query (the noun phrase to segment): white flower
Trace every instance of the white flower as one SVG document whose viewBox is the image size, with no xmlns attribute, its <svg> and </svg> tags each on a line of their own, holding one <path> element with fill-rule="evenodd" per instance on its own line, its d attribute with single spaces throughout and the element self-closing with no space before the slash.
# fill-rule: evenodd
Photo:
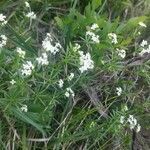
<svg viewBox="0 0 150 150">
<path fill-rule="evenodd" d="M 31 75 L 34 68 L 34 67 L 31 61 L 26 61 L 23 65 L 22 67 L 21 74 L 25 76 L 27 76 Z"/>
<path fill-rule="evenodd" d="M 75 95 L 71 88 L 67 88 L 65 94 L 66 97 L 70 97 L 70 96 L 74 97 Z"/>
<path fill-rule="evenodd" d="M 138 54 L 141 56 L 146 53 L 150 53 L 150 44 L 147 48 L 143 48 L 141 52 Z"/>
<path fill-rule="evenodd" d="M 74 47 L 73 48 L 74 53 L 75 52 L 81 48 L 81 46 L 77 43 L 76 42 Z"/>
<path fill-rule="evenodd" d="M 136 117 L 135 119 L 133 115 L 129 115 L 129 118 L 128 116 L 127 121 L 125 121 L 125 117 L 123 116 L 120 117 L 120 123 L 123 124 L 126 122 L 130 123 L 129 124 L 130 131 L 131 130 L 136 129 L 137 134 L 141 129 L 141 128 L 140 124 L 137 124 L 137 122 Z"/>
<path fill-rule="evenodd" d="M 120 96 L 122 93 L 122 88 L 121 87 L 117 87 L 116 90 L 118 96 Z"/>
<path fill-rule="evenodd" d="M 4 19 L 7 19 L 5 18 L 7 17 L 2 14 L 0 14 L 0 22 L 3 26 L 4 25 L 8 22 Z"/>
<path fill-rule="evenodd" d="M 137 133 L 140 132 L 141 128 L 140 124 L 138 124 L 136 128 L 136 131 Z"/>
<path fill-rule="evenodd" d="M 42 41 L 42 45 L 43 49 L 47 52 L 49 52 L 54 55 L 58 52 L 59 52 L 62 47 L 60 44 L 61 43 L 56 42 L 58 43 L 55 43 L 54 47 L 52 43 L 53 39 L 52 41 L 52 35 L 51 37 L 50 33 L 47 33 L 47 34 L 46 38 Z"/>
<path fill-rule="evenodd" d="M 33 19 L 36 19 L 36 14 L 32 11 L 28 13 L 27 12 L 26 17 Z"/>
<path fill-rule="evenodd" d="M 2 14 L 0 14 L 0 22 L 4 22 L 6 18 L 7 17 Z"/>
<path fill-rule="evenodd" d="M 142 47 L 144 47 L 149 43 L 145 40 L 144 39 L 140 45 Z"/>
<path fill-rule="evenodd" d="M 69 73 L 71 74 L 67 77 L 69 82 L 70 81 L 74 78 L 74 73 Z"/>
<path fill-rule="evenodd" d="M 25 5 L 25 6 L 29 8 L 30 6 L 30 5 L 26 0 Z"/>
<path fill-rule="evenodd" d="M 86 36 L 94 36 L 96 35 L 92 32 L 91 31 L 87 31 L 86 34 Z"/>
<path fill-rule="evenodd" d="M 122 116 L 120 118 L 120 122 L 122 125 L 125 121 L 125 118 L 126 117 Z"/>
<path fill-rule="evenodd" d="M 146 27 L 145 28 L 147 27 L 146 24 L 145 24 L 142 22 L 137 23 L 142 27 Z"/>
<path fill-rule="evenodd" d="M 28 110 L 27 105 L 24 105 L 20 108 L 22 112 L 27 112 Z"/>
<path fill-rule="evenodd" d="M 125 58 L 126 55 L 126 51 L 123 49 L 117 49 L 118 56 L 122 57 L 120 58 Z"/>
<path fill-rule="evenodd" d="M 81 72 L 82 74 L 85 70 L 86 71 L 89 69 L 93 69 L 94 67 L 94 63 L 92 59 L 91 60 L 91 56 L 90 53 L 83 54 L 83 52 L 81 51 L 79 51 L 80 59 L 79 57 L 80 61 L 80 68 L 79 69 Z"/>
<path fill-rule="evenodd" d="M 70 94 L 67 90 L 65 93 L 66 98 L 67 97 L 71 96 L 70 95 Z"/>
<path fill-rule="evenodd" d="M 16 82 L 13 78 L 10 82 L 13 86 Z"/>
<path fill-rule="evenodd" d="M 137 120 L 132 116 L 134 115 L 129 115 L 129 118 L 126 120 L 129 122 L 129 126 L 131 130 L 134 129 L 137 124 Z"/>
<path fill-rule="evenodd" d="M 91 30 L 95 30 L 95 29 L 99 28 L 98 24 L 94 23 L 91 27 Z"/>
<path fill-rule="evenodd" d="M 93 42 L 97 43 L 101 42 L 99 40 L 99 36 L 97 35 L 93 36 L 91 38 Z"/>
<path fill-rule="evenodd" d="M 61 89 L 63 86 L 64 82 L 61 78 L 58 82 L 58 85 Z"/>
<path fill-rule="evenodd" d="M 25 58 L 25 54 L 27 53 L 20 48 L 18 47 L 17 46 L 16 51 L 19 55 L 19 57 L 24 58 Z"/>
<path fill-rule="evenodd" d="M 87 31 L 86 34 L 86 36 L 90 38 L 94 43 L 99 43 L 100 41 L 99 40 L 99 36 L 94 33 L 90 31 Z"/>
<path fill-rule="evenodd" d="M 113 40 L 111 41 L 113 44 L 117 44 L 118 43 L 117 39 L 117 35 L 114 33 L 109 33 L 108 36 L 110 40 Z"/>
<path fill-rule="evenodd" d="M 8 38 L 4 35 L 1 35 L 0 38 L 0 48 L 1 48 L 6 45 L 7 39 Z"/>
<path fill-rule="evenodd" d="M 48 57 L 46 53 L 42 53 L 41 56 L 41 57 L 36 58 L 37 61 L 39 65 L 48 65 L 49 64 Z"/>
<path fill-rule="evenodd" d="M 128 111 L 128 108 L 126 104 L 124 107 L 124 111 Z"/>
</svg>

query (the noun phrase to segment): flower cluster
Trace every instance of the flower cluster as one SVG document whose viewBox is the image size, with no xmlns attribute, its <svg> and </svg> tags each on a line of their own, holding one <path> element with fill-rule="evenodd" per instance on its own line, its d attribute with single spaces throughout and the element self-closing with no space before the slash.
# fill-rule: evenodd
<svg viewBox="0 0 150 150">
<path fill-rule="evenodd" d="M 14 85 L 16 82 L 13 78 L 10 82 L 10 84 Z"/>
<path fill-rule="evenodd" d="M 118 56 L 122 57 L 120 58 L 125 58 L 126 54 L 126 51 L 123 49 L 117 49 L 119 48 L 116 49 L 117 51 Z"/>
<path fill-rule="evenodd" d="M 67 77 L 68 81 L 71 81 L 74 77 L 74 73 L 69 73 L 71 74 Z"/>
<path fill-rule="evenodd" d="M 137 123 L 137 119 L 136 118 L 135 119 L 133 115 L 129 115 L 129 116 L 126 120 L 124 116 L 121 116 L 120 118 L 120 122 L 121 124 L 128 123 L 130 128 L 130 130 L 131 130 L 135 129 L 137 133 L 139 132 L 141 128 L 140 124 Z"/>
<path fill-rule="evenodd" d="M 30 8 L 30 4 L 27 2 L 25 2 L 25 6 L 29 8 Z"/>
<path fill-rule="evenodd" d="M 22 112 L 27 112 L 28 110 L 27 105 L 24 105 L 20 108 Z"/>
<path fill-rule="evenodd" d="M 24 58 L 25 58 L 25 54 L 27 53 L 20 48 L 18 46 L 16 49 L 17 54 L 18 52 L 19 57 Z"/>
<path fill-rule="evenodd" d="M 100 42 L 99 39 L 99 35 L 97 35 L 93 32 L 93 31 L 95 31 L 95 30 L 99 28 L 99 26 L 98 25 L 94 23 L 90 28 L 92 30 L 94 30 L 92 31 L 88 31 L 86 32 L 86 36 L 91 39 L 94 43 L 99 43 Z"/>
<path fill-rule="evenodd" d="M 98 24 L 94 23 L 93 25 L 92 23 L 91 30 L 95 30 L 99 28 Z"/>
<path fill-rule="evenodd" d="M 34 67 L 31 61 L 27 61 L 23 64 L 22 68 L 21 73 L 23 76 L 27 76 L 31 75 L 34 68 Z"/>
<path fill-rule="evenodd" d="M 146 27 L 145 28 L 147 27 L 145 23 L 141 22 L 137 23 L 142 27 Z"/>
<path fill-rule="evenodd" d="M 25 6 L 30 9 L 29 10 L 29 11 L 26 15 L 26 17 L 33 19 L 36 19 L 36 14 L 32 11 L 31 10 L 30 4 L 27 2 L 25 2 Z"/>
<path fill-rule="evenodd" d="M 150 45 L 147 44 L 149 43 L 145 40 L 143 40 L 140 45 L 142 49 L 142 51 L 138 54 L 141 56 L 146 53 L 150 53 Z"/>
<path fill-rule="evenodd" d="M 33 19 L 36 19 L 36 15 L 32 10 L 30 13 L 29 11 L 26 15 L 26 17 Z"/>
<path fill-rule="evenodd" d="M 0 14 L 0 22 L 2 26 L 6 24 L 7 24 L 6 18 L 7 17 L 2 14 Z"/>
<path fill-rule="evenodd" d="M 40 57 L 36 58 L 37 61 L 39 65 L 48 65 L 49 64 L 48 57 L 46 53 L 42 53 Z"/>
<path fill-rule="evenodd" d="M 86 71 L 89 69 L 93 69 L 94 67 L 94 63 L 92 59 L 91 60 L 91 56 L 90 53 L 83 54 L 83 51 L 79 51 L 80 59 L 79 57 L 80 63 L 80 68 L 79 69 L 81 72 L 82 74 L 85 70 Z"/>
<path fill-rule="evenodd" d="M 117 35 L 114 33 L 109 33 L 108 36 L 111 41 L 113 44 L 117 44 L 118 43 L 117 39 Z"/>
<path fill-rule="evenodd" d="M 91 31 L 87 31 L 86 34 L 86 36 L 90 38 L 94 43 L 99 43 L 100 42 L 99 39 L 99 35 L 97 35 L 93 32 Z"/>
<path fill-rule="evenodd" d="M 59 52 L 62 47 L 60 44 L 61 43 L 56 42 L 54 45 L 52 44 L 53 40 L 51 34 L 49 33 L 48 32 L 46 38 L 42 41 L 42 45 L 43 49 L 47 52 L 49 52 L 54 55 L 58 52 Z"/>
<path fill-rule="evenodd" d="M 78 43 L 75 43 L 75 47 L 74 45 L 73 50 L 75 52 L 79 50 L 81 47 Z"/>
<path fill-rule="evenodd" d="M 7 39 L 8 38 L 4 35 L 1 35 L 0 38 L 0 48 L 1 48 L 6 45 Z"/>
<path fill-rule="evenodd" d="M 121 87 L 117 87 L 116 90 L 118 96 L 120 96 L 122 93 L 122 88 Z"/>
<path fill-rule="evenodd" d="M 74 92 L 71 88 L 67 88 L 65 94 L 66 97 L 71 97 L 69 96 L 74 97 L 75 96 Z"/>
<path fill-rule="evenodd" d="M 64 82 L 61 78 L 58 82 L 58 85 L 61 89 L 63 87 L 64 83 Z"/>
</svg>

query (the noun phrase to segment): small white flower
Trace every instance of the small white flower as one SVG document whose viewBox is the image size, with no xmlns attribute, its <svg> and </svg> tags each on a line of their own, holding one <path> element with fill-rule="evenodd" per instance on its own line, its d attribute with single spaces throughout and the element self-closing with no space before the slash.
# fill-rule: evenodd
<svg viewBox="0 0 150 150">
<path fill-rule="evenodd" d="M 48 57 L 46 53 L 42 53 L 41 56 L 41 57 L 36 58 L 36 62 L 37 61 L 39 65 L 48 65 L 49 64 Z"/>
<path fill-rule="evenodd" d="M 77 50 L 81 48 L 81 46 L 77 43 L 75 43 L 75 46 Z"/>
<path fill-rule="evenodd" d="M 4 35 L 1 35 L 0 38 L 0 48 L 1 48 L 6 45 L 7 39 L 8 38 Z"/>
<path fill-rule="evenodd" d="M 94 33 L 90 31 L 87 31 L 86 34 L 86 36 L 90 38 L 94 43 L 99 43 L 100 41 L 99 40 L 99 36 Z"/>
<path fill-rule="evenodd" d="M 96 35 L 92 32 L 91 31 L 87 31 L 86 34 L 86 36 L 94 36 Z"/>
<path fill-rule="evenodd" d="M 13 86 L 16 82 L 13 78 L 10 82 Z"/>
<path fill-rule="evenodd" d="M 96 43 L 100 43 L 99 38 L 99 37 L 100 36 L 96 35 L 91 37 L 92 41 Z"/>
<path fill-rule="evenodd" d="M 70 96 L 74 97 L 75 95 L 71 88 L 67 88 L 65 94 L 66 97 L 70 97 Z"/>
<path fill-rule="evenodd" d="M 81 48 L 81 46 L 77 43 L 76 42 L 74 47 L 73 48 L 74 53 L 75 52 Z"/>
<path fill-rule="evenodd" d="M 124 111 L 128 111 L 128 108 L 126 104 L 124 107 Z"/>
<path fill-rule="evenodd" d="M 125 118 L 126 117 L 122 116 L 120 118 L 120 123 L 123 124 L 124 124 L 125 120 Z"/>
<path fill-rule="evenodd" d="M 2 14 L 0 14 L 0 22 L 6 21 L 5 20 L 6 18 L 7 17 Z"/>
<path fill-rule="evenodd" d="M 80 68 L 79 69 L 81 72 L 82 74 L 85 70 L 86 71 L 90 69 L 93 69 L 94 67 L 94 63 L 92 59 L 91 60 L 91 56 L 90 53 L 83 54 L 83 52 L 81 51 L 79 51 L 80 59 L 79 57 L 80 61 Z"/>
<path fill-rule="evenodd" d="M 138 123 L 137 125 L 137 121 L 136 117 L 135 119 L 133 115 L 129 115 L 129 118 L 128 116 L 127 121 L 125 121 L 125 117 L 123 116 L 120 117 L 120 123 L 123 124 L 126 122 L 127 123 L 128 121 L 129 125 L 130 130 L 131 130 L 135 129 L 137 133 L 141 130 L 141 127 Z"/>
<path fill-rule="evenodd" d="M 24 105 L 20 108 L 22 112 L 27 112 L 28 110 L 27 105 Z"/>
<path fill-rule="evenodd" d="M 134 129 L 137 124 L 137 120 L 132 116 L 134 115 L 129 115 L 129 118 L 126 120 L 129 122 L 129 126 L 131 130 Z"/>
<path fill-rule="evenodd" d="M 150 53 L 150 44 L 147 48 L 143 48 L 141 52 L 138 54 L 141 56 L 146 53 Z"/>
<path fill-rule="evenodd" d="M 145 24 L 142 22 L 137 23 L 142 27 L 146 27 L 145 28 L 147 27 L 146 24 Z"/>
<path fill-rule="evenodd" d="M 136 130 L 137 133 L 140 132 L 141 128 L 140 124 L 138 124 Z"/>
<path fill-rule="evenodd" d="M 126 51 L 123 49 L 117 49 L 118 56 L 122 57 L 120 58 L 125 58 L 126 55 Z"/>
<path fill-rule="evenodd" d="M 28 13 L 27 12 L 26 17 L 33 19 L 36 19 L 36 15 L 33 11 Z"/>
<path fill-rule="evenodd" d="M 95 30 L 95 29 L 99 28 L 98 24 L 94 23 L 91 27 L 91 30 Z"/>
<path fill-rule="evenodd" d="M 27 53 L 20 48 L 18 47 L 17 46 L 16 51 L 19 55 L 19 57 L 24 58 L 25 58 L 25 54 Z"/>
<path fill-rule="evenodd" d="M 63 87 L 64 83 L 64 82 L 61 78 L 58 82 L 58 85 L 61 89 Z"/>
<path fill-rule="evenodd" d="M 117 87 L 116 90 L 118 96 L 120 96 L 122 93 L 122 88 L 121 87 Z"/>
<path fill-rule="evenodd" d="M 58 43 L 58 42 L 53 45 L 52 43 L 53 41 L 52 37 L 49 32 L 48 34 L 47 32 L 47 34 L 46 38 L 42 41 L 42 45 L 43 49 L 47 52 L 49 52 L 54 55 L 58 52 L 59 52 L 62 47 L 60 43 Z"/>
<path fill-rule="evenodd" d="M 4 25 L 8 22 L 4 19 L 7 19 L 5 18 L 7 17 L 2 14 L 0 14 L 0 22 L 3 26 Z"/>
<path fill-rule="evenodd" d="M 70 94 L 67 90 L 65 93 L 66 98 L 67 97 L 71 96 L 70 95 Z"/>
<path fill-rule="evenodd" d="M 71 74 L 67 77 L 69 82 L 70 81 L 74 78 L 74 73 L 69 73 Z"/>
<path fill-rule="evenodd" d="M 29 8 L 30 6 L 30 5 L 26 0 L 25 5 L 25 6 Z"/>
<path fill-rule="evenodd" d="M 111 41 L 113 44 L 117 44 L 118 43 L 117 39 L 117 35 L 114 33 L 109 33 L 108 36 L 110 40 L 113 40 Z"/>
<path fill-rule="evenodd" d="M 143 47 L 147 46 L 148 42 L 145 40 L 144 39 L 140 45 L 142 47 Z"/>
<path fill-rule="evenodd" d="M 25 76 L 27 76 L 31 75 L 34 68 L 34 67 L 31 61 L 26 61 L 23 65 L 22 67 L 21 74 Z"/>
</svg>

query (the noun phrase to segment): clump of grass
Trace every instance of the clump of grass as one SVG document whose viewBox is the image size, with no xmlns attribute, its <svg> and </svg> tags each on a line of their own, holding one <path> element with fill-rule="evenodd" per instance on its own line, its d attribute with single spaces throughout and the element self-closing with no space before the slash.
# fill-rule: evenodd
<svg viewBox="0 0 150 150">
<path fill-rule="evenodd" d="M 149 94 L 149 70 L 150 46 L 146 39 L 142 39 L 140 34 L 147 29 L 149 16 L 132 17 L 132 18 L 127 17 L 123 18 L 122 13 L 126 9 L 130 7 L 121 2 L 121 6 L 120 11 L 115 4 L 111 10 L 107 1 L 101 1 L 93 0 L 85 2 L 80 8 L 81 1 L 64 1 L 58 2 L 54 0 L 52 4 L 48 1 L 32 1 L 31 3 L 25 2 L 3 3 L 2 7 L 9 8 L 8 15 L 1 15 L 0 62 L 0 84 L 1 88 L 0 93 L 0 112 L 1 116 L 0 127 L 0 143 L 4 149 L 85 149 L 126 149 L 135 148 L 136 144 L 136 138 L 141 135 L 142 130 L 149 128 L 147 120 L 148 116 Z M 117 9 L 121 19 L 117 18 L 114 10 Z M 57 13 L 52 10 L 58 10 Z M 64 8 L 56 7 L 63 6 Z"/>
</svg>

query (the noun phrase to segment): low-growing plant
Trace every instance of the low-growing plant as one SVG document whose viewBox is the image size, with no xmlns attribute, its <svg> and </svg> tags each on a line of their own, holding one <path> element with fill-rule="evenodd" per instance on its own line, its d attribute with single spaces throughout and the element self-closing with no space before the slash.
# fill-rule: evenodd
<svg viewBox="0 0 150 150">
<path fill-rule="evenodd" d="M 142 39 L 141 34 L 148 28 L 149 17 L 148 15 L 123 19 L 121 18 L 124 7 L 118 11 L 118 17 L 114 12 L 110 17 L 110 12 L 105 11 L 106 1 L 97 0 L 93 0 L 85 2 L 86 6 L 77 7 L 81 2 L 76 0 L 67 2 L 63 1 L 59 2 L 53 1 L 54 5 L 50 5 L 48 1 L 33 1 L 30 3 L 26 1 L 19 1 L 15 3 L 16 9 L 9 15 L 0 14 L 0 22 L 1 26 L 0 33 L 0 84 L 1 88 L 0 93 L 0 112 L 1 116 L 0 127 L 0 145 L 2 145 L 2 149 L 96 149 L 127 149 L 135 148 L 136 136 L 140 135 L 141 129 L 149 129 L 149 122 L 147 121 L 149 109 L 149 85 L 150 80 L 149 71 L 150 46 L 147 39 Z M 59 7 L 60 11 L 64 11 L 64 15 L 58 13 L 54 14 L 49 14 L 50 9 L 57 9 L 57 3 L 65 8 Z M 69 9 L 64 7 L 68 5 L 72 5 Z M 120 9 L 115 5 L 113 9 Z M 52 20 L 50 25 L 49 20 Z"/>
</svg>

